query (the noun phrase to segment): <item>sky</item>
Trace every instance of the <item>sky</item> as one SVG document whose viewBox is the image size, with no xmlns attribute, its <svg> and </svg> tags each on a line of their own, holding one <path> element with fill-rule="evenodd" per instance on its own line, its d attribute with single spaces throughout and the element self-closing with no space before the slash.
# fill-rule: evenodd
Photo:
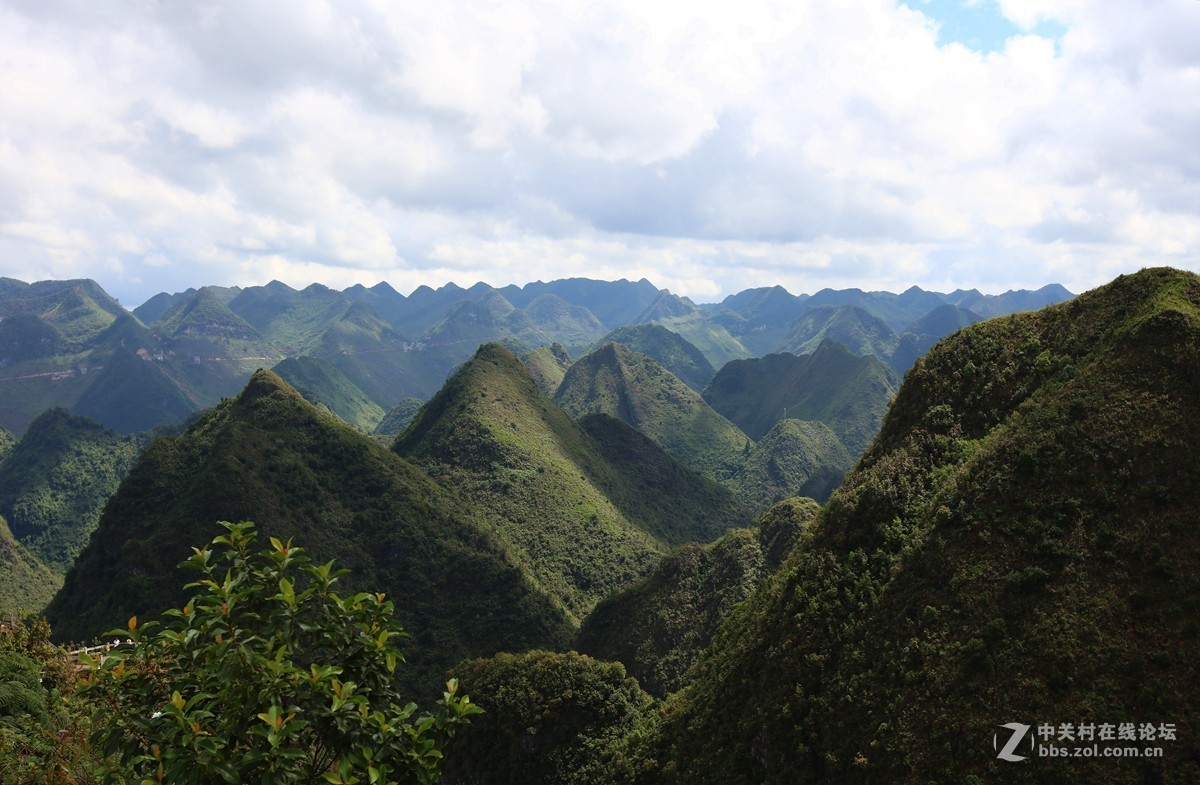
<svg viewBox="0 0 1200 785">
<path fill-rule="evenodd" d="M 0 0 L 0 275 L 26 280 L 91 277 L 130 308 L 156 293 L 208 285 L 391 283 L 400 292 L 447 282 L 505 284 L 570 277 L 647 279 L 702 303 L 754 286 L 781 284 L 796 294 L 834 288 L 1006 291 L 1058 282 L 1077 293 L 1148 265 L 1200 268 L 1200 0 L 806 0 L 539 2 L 343 0 L 194 0 Z"/>
</svg>

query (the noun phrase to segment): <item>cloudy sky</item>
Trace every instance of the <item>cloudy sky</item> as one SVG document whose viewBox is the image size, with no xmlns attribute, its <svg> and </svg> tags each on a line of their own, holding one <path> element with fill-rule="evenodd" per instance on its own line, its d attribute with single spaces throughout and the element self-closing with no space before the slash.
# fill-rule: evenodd
<svg viewBox="0 0 1200 785">
<path fill-rule="evenodd" d="M 404 293 L 423 283 L 518 283 L 572 276 L 641 278 L 704 302 L 752 286 L 780 283 L 795 293 L 847 286 L 875 289 L 976 287 L 993 292 L 1060 282 L 1077 292 L 1147 265 L 1200 266 L 1200 0 L 803 0 L 544 2 L 313 0 L 206 2 L 186 0 L 0 0 L 0 274 L 25 280 L 91 276 L 130 307 L 155 293 L 208 284 L 321 283 L 336 287 L 387 280 Z"/>
</svg>

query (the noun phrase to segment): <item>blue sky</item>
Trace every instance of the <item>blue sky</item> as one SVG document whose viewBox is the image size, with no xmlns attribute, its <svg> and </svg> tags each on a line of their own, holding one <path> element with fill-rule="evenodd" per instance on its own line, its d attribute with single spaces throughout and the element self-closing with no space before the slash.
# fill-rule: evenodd
<svg viewBox="0 0 1200 785">
<path fill-rule="evenodd" d="M 904 0 L 903 5 L 918 11 L 937 23 L 938 29 L 937 43 L 942 46 L 952 43 L 958 43 L 970 49 L 984 54 L 1003 50 L 1007 39 L 1028 32 L 1060 43 L 1068 28 L 1060 21 L 1055 19 L 1041 19 L 1028 30 L 1024 30 L 1006 16 L 999 3 L 994 0 L 976 0 L 970 3 L 959 0 Z"/>
<path fill-rule="evenodd" d="M 753 286 L 781 284 L 795 293 L 830 287 L 1008 290 L 1059 282 L 1078 292 L 1151 264 L 1200 269 L 1200 3 L 1193 0 L 981 0 L 977 4 L 884 0 L 504 0 L 398 4 L 389 0 L 272 0 L 177 3 L 0 0 L 0 274 L 25 280 L 91 276 L 130 306 L 156 293 L 203 285 L 390 283 L 404 293 L 422 284 L 521 283 L 563 277 L 642 278 L 705 302 Z"/>
</svg>

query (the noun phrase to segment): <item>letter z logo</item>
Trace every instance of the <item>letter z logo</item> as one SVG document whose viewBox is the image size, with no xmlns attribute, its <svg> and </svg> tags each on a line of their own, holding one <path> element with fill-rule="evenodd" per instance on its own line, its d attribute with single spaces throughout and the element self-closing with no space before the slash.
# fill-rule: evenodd
<svg viewBox="0 0 1200 785">
<path fill-rule="evenodd" d="M 1014 754 L 1017 747 L 1032 726 L 1013 722 L 999 726 L 1013 731 L 1007 742 L 997 755 L 999 759 L 1011 762 L 1017 762 L 1025 760 L 1025 756 Z M 995 734 L 993 740 L 994 749 L 998 747 L 998 734 Z M 1029 744 L 1032 748 L 1032 736 Z"/>
</svg>

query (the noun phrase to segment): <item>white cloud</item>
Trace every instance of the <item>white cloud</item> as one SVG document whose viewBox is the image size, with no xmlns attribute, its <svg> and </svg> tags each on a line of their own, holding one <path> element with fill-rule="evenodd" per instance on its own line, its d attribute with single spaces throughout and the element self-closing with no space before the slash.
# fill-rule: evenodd
<svg viewBox="0 0 1200 785">
<path fill-rule="evenodd" d="M 0 274 L 35 277 L 91 275 L 132 303 L 157 291 L 210 283 L 390 281 L 399 288 L 480 278 L 498 284 L 573 275 L 643 277 L 701 300 L 776 281 L 797 292 L 827 285 L 1011 288 L 1055 281 L 1080 289 L 1152 262 L 1200 269 L 1200 27 L 1200 3 L 1000 0 L 1000 11 L 1025 32 L 987 56 L 955 43 L 938 47 L 935 25 L 919 11 L 883 0 L 840 2 L 516 2 L 400 4 L 380 0 L 181 4 L 0 1 Z M 1047 20 L 1067 30 L 1057 42 L 1036 34 Z"/>
</svg>

